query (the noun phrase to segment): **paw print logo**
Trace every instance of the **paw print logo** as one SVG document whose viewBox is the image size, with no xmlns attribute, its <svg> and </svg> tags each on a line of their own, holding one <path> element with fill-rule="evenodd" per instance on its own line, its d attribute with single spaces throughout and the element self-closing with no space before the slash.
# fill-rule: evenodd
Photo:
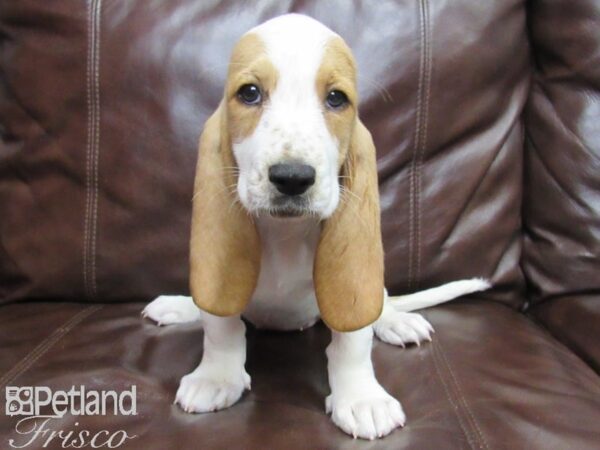
<svg viewBox="0 0 600 450">
<path fill-rule="evenodd" d="M 7 416 L 24 415 L 29 415 L 33 414 L 33 387 L 21 387 L 7 386 L 5 391 L 6 397 L 5 411 Z"/>
</svg>

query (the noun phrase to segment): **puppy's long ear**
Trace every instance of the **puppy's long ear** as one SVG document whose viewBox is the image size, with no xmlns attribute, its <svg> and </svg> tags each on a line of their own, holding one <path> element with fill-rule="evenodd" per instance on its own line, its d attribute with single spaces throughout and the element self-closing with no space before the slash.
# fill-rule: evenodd
<svg viewBox="0 0 600 450">
<path fill-rule="evenodd" d="M 206 123 L 204 130 L 200 139 L 199 154 L 194 189 L 190 252 L 190 288 L 195 303 L 202 309 L 214 315 L 223 316 L 241 313 L 250 299 L 256 286 L 260 268 L 260 243 L 258 233 L 250 217 L 237 201 L 237 195 L 235 191 L 237 180 L 236 166 L 226 129 L 224 109 L 223 103 Z"/>
<path fill-rule="evenodd" d="M 329 327 L 338 331 L 352 331 L 368 325 L 377 319 L 381 313 L 383 305 L 384 275 L 376 160 L 375 148 L 370 134 L 360 120 L 356 119 L 350 148 L 342 169 L 341 183 L 348 192 L 342 193 L 342 198 L 337 209 L 331 217 L 325 221 L 316 254 L 313 277 L 317 299 L 322 318 Z"/>
</svg>

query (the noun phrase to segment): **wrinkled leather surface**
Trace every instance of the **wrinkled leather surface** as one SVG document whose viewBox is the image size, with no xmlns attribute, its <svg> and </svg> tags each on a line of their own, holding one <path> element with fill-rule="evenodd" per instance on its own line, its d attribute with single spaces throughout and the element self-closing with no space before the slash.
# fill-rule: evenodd
<svg viewBox="0 0 600 450">
<path fill-rule="evenodd" d="M 197 140 L 203 123 L 221 98 L 229 50 L 243 32 L 266 19 L 290 10 L 311 14 L 344 36 L 356 54 L 360 72 L 361 113 L 378 146 L 387 285 L 393 293 L 403 292 L 473 275 L 491 277 L 497 288 L 490 296 L 517 306 L 521 279 L 519 265 L 523 110 L 530 75 L 525 9 L 521 1 L 486 2 L 473 9 L 467 0 L 445 3 L 383 1 L 358 7 L 341 0 L 326 2 L 233 1 L 207 2 L 187 0 L 122 2 L 110 0 L 79 2 L 21 0 L 0 5 L 1 67 L 0 116 L 3 142 L 0 163 L 0 302 L 29 298 L 98 299 L 105 301 L 150 297 L 165 292 L 187 292 L 189 223 Z"/>
<path fill-rule="evenodd" d="M 75 419 L 85 429 L 124 429 L 137 436 L 127 448 L 277 448 L 296 449 L 309 448 L 454 449 L 595 449 L 600 441 L 600 382 L 598 376 L 576 356 L 521 314 L 501 305 L 477 299 L 436 308 L 425 314 L 437 330 L 432 343 L 404 350 L 377 341 L 373 353 L 376 371 L 383 386 L 403 402 L 409 425 L 381 441 L 369 443 L 352 440 L 336 428 L 324 414 L 324 398 L 328 393 L 324 350 L 330 335 L 321 324 L 304 332 L 282 333 L 249 330 L 247 371 L 252 375 L 252 389 L 233 408 L 214 414 L 188 415 L 171 403 L 181 376 L 194 368 L 202 354 L 202 332 L 198 323 L 160 328 L 139 316 L 143 303 L 91 306 L 54 303 L 51 308 L 62 313 L 66 324 L 59 339 L 28 358 L 26 368 L 1 381 L 16 385 L 44 385 L 59 389 L 83 383 L 90 389 L 128 389 L 132 383 L 138 387 L 138 416 L 64 417 L 55 429 L 72 427 Z M 49 327 L 44 316 L 30 314 L 49 307 L 42 304 L 18 304 L 0 307 L 0 342 L 6 342 L 17 329 L 44 328 L 47 336 L 38 336 L 36 346 L 43 345 L 58 329 Z M 14 419 L 0 416 L 0 440 L 15 438 Z M 2 360 L 0 371 L 3 375 L 12 366 Z"/>
<path fill-rule="evenodd" d="M 532 301 L 537 302 L 563 295 L 600 294 L 600 110 L 600 3 L 593 0 L 586 0 L 575 3 L 562 1 L 532 1 L 530 18 L 532 42 L 535 52 L 535 74 L 526 114 L 527 126 L 527 142 L 525 154 L 524 251 L 523 266 L 532 290 Z"/>
<path fill-rule="evenodd" d="M 535 1 L 530 4 L 529 18 L 535 65 L 533 82 L 526 110 L 527 134 L 525 150 L 525 178 L 523 207 L 524 247 L 522 266 L 530 288 L 530 302 L 538 306 L 532 309 L 533 316 L 558 338 L 567 344 L 595 369 L 600 370 L 600 198 L 600 55 L 600 4 L 593 0 L 585 0 L 576 3 L 561 1 Z"/>
</svg>

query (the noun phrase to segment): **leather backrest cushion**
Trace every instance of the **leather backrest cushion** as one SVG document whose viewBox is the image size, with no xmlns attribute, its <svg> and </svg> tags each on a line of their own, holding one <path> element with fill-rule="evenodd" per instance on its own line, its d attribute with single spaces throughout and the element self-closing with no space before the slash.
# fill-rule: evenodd
<svg viewBox="0 0 600 450">
<path fill-rule="evenodd" d="M 523 265 L 533 292 L 534 302 L 565 295 L 595 293 L 600 292 L 600 30 L 600 2 L 593 0 L 582 0 L 577 2 L 544 0 L 533 2 L 531 8 L 531 35 L 535 55 L 536 69 L 526 113 L 526 120 L 528 124 L 525 166 L 524 222 L 525 227 Z"/>
<path fill-rule="evenodd" d="M 524 2 L 513 0 L 475 4 L 469 0 L 446 2 L 349 2 L 338 0 L 325 2 L 235 1 L 203 2 L 195 0 L 127 1 L 91 0 L 87 2 L 21 0 L 0 4 L 0 118 L 2 138 L 0 157 L 0 302 L 29 298 L 94 299 L 109 301 L 149 298 L 160 293 L 187 292 L 188 250 L 192 188 L 198 139 L 203 123 L 221 98 L 229 52 L 237 38 L 252 26 L 290 10 L 311 15 L 340 33 L 354 50 L 360 69 L 361 115 L 374 137 L 378 151 L 387 286 L 396 294 L 466 277 L 483 276 L 492 278 L 498 289 L 490 296 L 516 305 L 522 284 L 520 271 L 523 128 L 521 113 L 527 94 L 530 69 Z"/>
</svg>

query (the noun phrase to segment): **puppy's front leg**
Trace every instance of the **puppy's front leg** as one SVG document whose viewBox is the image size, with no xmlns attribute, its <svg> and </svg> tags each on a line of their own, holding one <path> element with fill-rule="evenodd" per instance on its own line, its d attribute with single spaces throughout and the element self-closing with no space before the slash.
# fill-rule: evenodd
<svg viewBox="0 0 600 450">
<path fill-rule="evenodd" d="M 250 390 L 250 378 L 244 368 L 246 357 L 246 349 L 245 326 L 239 316 L 219 317 L 203 312 L 202 317 L 204 328 L 204 346 L 202 359 L 200 365 L 191 373 L 183 377 L 176 395 L 176 401 L 185 411 L 198 413 L 214 411 L 228 407 L 235 403 L 241 396 L 245 388 Z"/>
<path fill-rule="evenodd" d="M 328 371 L 331 393 L 326 399 L 326 409 L 327 413 L 331 412 L 334 423 L 347 433 L 355 437 L 370 439 L 387 435 L 394 429 L 404 425 L 405 417 L 399 402 L 388 394 L 376 380 L 371 359 L 371 352 L 373 336 L 373 327 L 369 326 L 353 332 L 337 332 L 332 330 L 332 342 L 327 348 L 326 352 L 328 359 Z"/>
</svg>

